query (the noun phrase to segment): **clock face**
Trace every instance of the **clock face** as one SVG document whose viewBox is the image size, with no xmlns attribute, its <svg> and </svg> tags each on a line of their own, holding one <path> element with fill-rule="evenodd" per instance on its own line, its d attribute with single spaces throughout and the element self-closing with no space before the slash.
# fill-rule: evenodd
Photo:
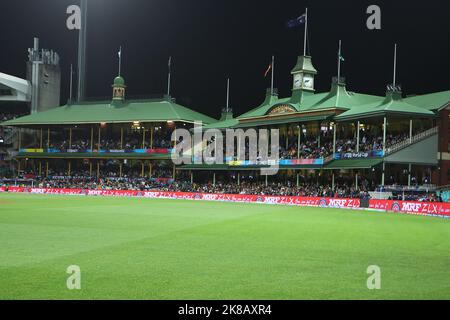
<svg viewBox="0 0 450 320">
<path fill-rule="evenodd" d="M 293 87 L 296 89 L 300 88 L 302 83 L 302 75 L 300 74 L 295 74 L 294 77 L 294 82 Z"/>
<path fill-rule="evenodd" d="M 306 75 L 305 75 L 303 79 L 303 87 L 305 88 L 312 89 L 313 87 L 313 77 Z"/>
</svg>

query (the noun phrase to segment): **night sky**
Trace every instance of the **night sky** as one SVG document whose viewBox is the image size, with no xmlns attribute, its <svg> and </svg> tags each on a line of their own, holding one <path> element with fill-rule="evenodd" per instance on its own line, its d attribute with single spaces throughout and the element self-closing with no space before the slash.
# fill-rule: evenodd
<svg viewBox="0 0 450 320">
<path fill-rule="evenodd" d="M 119 46 L 123 47 L 122 73 L 127 83 L 127 96 L 141 96 L 162 95 L 166 89 L 168 56 L 172 56 L 172 95 L 182 104 L 217 118 L 225 104 L 226 94 L 226 78 L 231 77 L 231 104 L 237 116 L 260 104 L 264 98 L 266 88 L 270 86 L 270 77 L 263 77 L 272 55 L 276 55 L 275 84 L 281 97 L 290 95 L 292 83 L 290 72 L 303 48 L 303 26 L 292 29 L 285 28 L 285 22 L 302 14 L 307 5 L 309 12 L 309 50 L 318 73 L 315 86 L 318 93 L 329 90 L 331 79 L 337 73 L 336 61 L 338 40 L 342 38 L 342 50 L 345 61 L 342 66 L 342 75 L 346 77 L 348 90 L 384 96 L 386 84 L 392 83 L 392 60 L 394 43 L 398 42 L 398 81 L 402 86 L 405 95 L 450 90 L 450 5 L 448 0 L 408 1 L 332 1 L 312 0 L 308 1 L 218 0 L 89 0 L 88 15 L 87 64 L 87 97 L 111 97 L 111 81 L 117 73 L 117 53 Z M 78 32 L 66 29 L 66 8 L 71 4 L 78 4 L 79 0 L 3 0 L 0 7 L 0 71 L 25 78 L 25 62 L 27 58 L 27 48 L 33 46 L 33 36 L 39 37 L 41 47 L 55 50 L 61 55 L 62 81 L 62 103 L 68 100 L 70 63 L 76 64 Z M 381 7 L 382 29 L 373 31 L 366 28 L 366 7 L 374 3 Z"/>
</svg>

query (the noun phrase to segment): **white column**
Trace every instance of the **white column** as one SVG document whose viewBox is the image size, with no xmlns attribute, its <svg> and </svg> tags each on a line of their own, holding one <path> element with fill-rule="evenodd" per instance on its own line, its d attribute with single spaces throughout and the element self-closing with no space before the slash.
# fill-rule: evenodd
<svg viewBox="0 0 450 320">
<path fill-rule="evenodd" d="M 265 178 L 265 186 L 268 186 L 268 176 L 266 173 Z"/>
<path fill-rule="evenodd" d="M 18 151 L 20 151 L 21 147 L 21 135 L 22 133 L 21 128 L 18 128 Z"/>
<path fill-rule="evenodd" d="M 408 165 L 408 187 L 412 186 L 411 185 L 411 163 Z"/>
<path fill-rule="evenodd" d="M 358 119 L 357 126 L 357 137 L 356 152 L 359 152 L 360 135 L 360 122 Z"/>
<path fill-rule="evenodd" d="M 412 126 L 413 122 L 412 121 L 414 120 L 410 119 L 410 122 L 409 127 L 410 125 L 409 132 L 409 138 L 411 144 L 412 142 Z"/>
<path fill-rule="evenodd" d="M 382 174 L 381 185 L 384 186 L 385 184 L 385 162 L 383 162 L 382 167 Z"/>
<path fill-rule="evenodd" d="M 358 188 L 358 173 L 355 173 L 355 186 L 357 190 Z"/>
<path fill-rule="evenodd" d="M 240 185 L 240 173 L 238 171 L 237 181 L 239 187 Z"/>
<path fill-rule="evenodd" d="M 332 170 L 332 189 L 334 192 L 335 184 L 335 177 L 334 170 Z"/>
<path fill-rule="evenodd" d="M 297 172 L 296 177 L 296 186 L 299 187 L 299 172 Z"/>
<path fill-rule="evenodd" d="M 213 176 L 213 186 L 217 185 L 216 184 L 216 174 L 214 171 Z"/>
<path fill-rule="evenodd" d="M 289 126 L 286 126 L 286 150 L 288 149 L 289 139 L 288 132 L 289 134 Z"/>
<path fill-rule="evenodd" d="M 336 153 L 336 137 L 337 123 L 334 123 L 333 126 L 333 154 Z"/>
<path fill-rule="evenodd" d="M 193 178 L 194 174 L 193 176 L 193 171 L 191 171 L 190 176 L 191 184 L 193 184 Z"/>
<path fill-rule="evenodd" d="M 241 140 L 242 139 L 238 138 L 237 149 L 237 154 L 236 152 L 237 158 L 237 160 L 241 160 L 240 158 L 241 154 L 240 153 L 241 144 Z"/>
<path fill-rule="evenodd" d="M 299 160 L 300 156 L 300 151 L 301 135 L 301 127 L 299 123 L 298 128 L 298 134 L 297 149 L 297 157 Z"/>
<path fill-rule="evenodd" d="M 318 126 L 319 130 L 318 139 L 318 148 L 320 148 L 321 142 L 321 124 L 319 121 Z"/>
<path fill-rule="evenodd" d="M 386 141 L 387 121 L 386 116 L 384 117 L 383 134 L 383 153 L 385 153 L 386 149 Z M 384 186 L 384 183 L 383 184 Z"/>
</svg>

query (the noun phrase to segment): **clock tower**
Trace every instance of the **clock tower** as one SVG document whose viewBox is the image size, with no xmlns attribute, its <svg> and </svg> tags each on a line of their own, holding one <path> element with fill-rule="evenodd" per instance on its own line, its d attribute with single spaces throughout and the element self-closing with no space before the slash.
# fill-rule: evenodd
<svg viewBox="0 0 450 320">
<path fill-rule="evenodd" d="M 314 78 L 317 72 L 312 63 L 311 57 L 305 55 L 303 56 L 299 56 L 297 62 L 295 66 L 291 71 L 293 78 L 293 84 L 291 102 L 294 103 L 301 103 L 301 99 L 304 94 L 311 94 L 315 92 L 314 85 Z"/>
</svg>

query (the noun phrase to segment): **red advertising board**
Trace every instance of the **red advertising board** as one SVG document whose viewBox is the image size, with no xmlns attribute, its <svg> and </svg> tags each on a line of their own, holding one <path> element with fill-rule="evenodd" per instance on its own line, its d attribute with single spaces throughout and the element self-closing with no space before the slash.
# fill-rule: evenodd
<svg viewBox="0 0 450 320">
<path fill-rule="evenodd" d="M 421 215 L 435 215 L 450 216 L 450 203 L 436 202 L 429 202 L 407 201 L 383 200 L 375 200 L 369 200 L 369 207 L 373 209 L 377 209 L 381 210 L 397 212 L 409 213 Z"/>
<path fill-rule="evenodd" d="M 7 191 L 16 193 L 51 194 L 74 195 L 105 196 L 128 197 L 161 198 L 217 201 L 242 202 L 272 204 L 278 204 L 302 206 L 312 206 L 342 208 L 360 208 L 360 199 L 338 198 L 312 197 L 286 196 L 270 196 L 256 195 L 234 194 L 215 194 L 188 192 L 150 191 L 125 190 L 81 189 L 36 188 L 26 187 L 9 187 Z M 400 201 L 371 199 L 369 202 L 369 208 L 374 210 L 389 211 L 422 215 L 433 215 L 450 217 L 450 203 L 434 202 Z M 5 187 L 0 187 L 0 192 L 6 192 Z"/>
</svg>

